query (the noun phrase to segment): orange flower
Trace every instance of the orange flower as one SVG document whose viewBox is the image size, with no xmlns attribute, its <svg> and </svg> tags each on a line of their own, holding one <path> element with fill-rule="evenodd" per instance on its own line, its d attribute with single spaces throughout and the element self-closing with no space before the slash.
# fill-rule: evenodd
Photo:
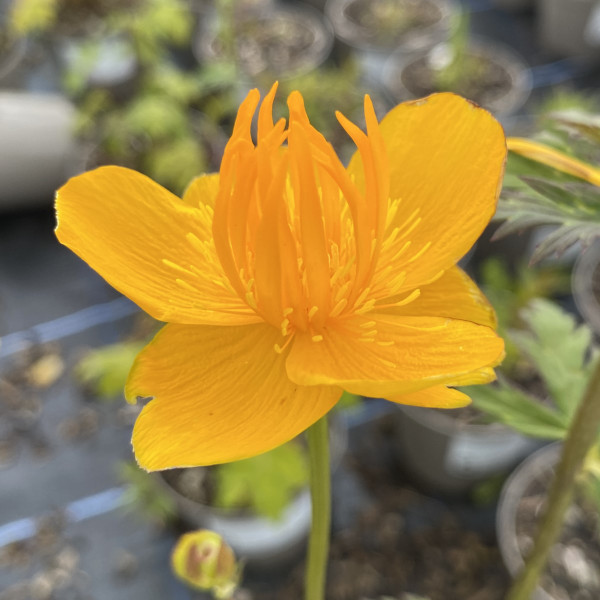
<svg viewBox="0 0 600 600">
<path fill-rule="evenodd" d="M 251 140 L 251 123 L 260 98 L 257 90 L 251 91 L 241 107 L 218 174 L 200 176 L 191 183 L 182 200 L 139 173 L 121 167 L 106 167 L 75 177 L 57 192 L 58 238 L 98 271 L 106 280 L 157 319 L 169 322 L 137 357 L 126 386 L 126 399 L 153 398 L 143 409 L 133 431 L 133 445 L 139 464 L 149 470 L 227 462 L 262 453 L 296 436 L 330 410 L 343 391 L 423 406 L 456 407 L 470 400 L 450 386 L 490 382 L 494 377 L 492 369 L 503 358 L 503 341 L 494 333 L 495 313 L 473 282 L 456 266 L 494 214 L 507 149 L 502 129 L 489 113 L 450 93 L 396 106 L 378 125 L 369 97 L 365 98 L 366 134 L 338 113 L 338 118 L 359 149 L 345 169 L 326 140 L 310 124 L 299 92 L 289 96 L 290 123 L 271 121 L 275 86 L 265 98 L 258 115 L 257 144 Z"/>
</svg>

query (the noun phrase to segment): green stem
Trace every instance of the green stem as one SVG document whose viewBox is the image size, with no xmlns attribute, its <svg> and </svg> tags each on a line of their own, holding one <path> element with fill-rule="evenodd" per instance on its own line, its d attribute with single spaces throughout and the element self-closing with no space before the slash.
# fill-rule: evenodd
<svg viewBox="0 0 600 600">
<path fill-rule="evenodd" d="M 525 566 L 513 583 L 505 600 L 530 600 L 540 576 L 544 569 L 549 554 L 561 530 L 565 514 L 572 500 L 576 478 L 589 451 L 596 441 L 600 424 L 600 360 L 598 360 L 593 374 L 566 438 L 563 447 L 562 454 L 548 497 L 547 509 L 544 515 L 537 533 L 533 549 L 527 558 Z"/>
<path fill-rule="evenodd" d="M 312 506 L 312 522 L 309 540 L 307 564 L 305 579 L 305 600 L 325 600 L 325 592 L 326 574 L 329 550 L 331 514 L 331 492 L 329 446 L 327 419 L 326 414 L 307 431 L 310 467 L 310 483 Z"/>
</svg>

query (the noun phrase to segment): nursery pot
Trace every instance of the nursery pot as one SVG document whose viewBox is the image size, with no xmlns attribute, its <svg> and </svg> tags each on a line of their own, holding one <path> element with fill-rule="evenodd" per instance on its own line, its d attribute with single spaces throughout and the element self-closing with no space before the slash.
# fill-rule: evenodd
<svg viewBox="0 0 600 600">
<path fill-rule="evenodd" d="M 158 482 L 174 501 L 181 520 L 192 529 L 205 528 L 219 533 L 232 548 L 238 557 L 250 565 L 259 568 L 276 568 L 298 557 L 304 547 L 311 525 L 312 513 L 310 491 L 306 486 L 297 493 L 278 520 L 272 520 L 255 514 L 247 510 L 224 509 L 197 502 L 182 494 L 168 481 L 172 476 L 169 471 L 157 473 Z M 337 468 L 347 448 L 347 430 L 341 419 L 334 417 L 330 419 L 329 430 L 330 460 L 332 473 Z M 206 468 L 199 467 L 190 470 L 198 472 Z"/>
<path fill-rule="evenodd" d="M 529 524 L 535 524 L 543 512 L 543 506 L 555 467 L 560 459 L 562 444 L 556 443 L 540 449 L 525 460 L 506 481 L 500 497 L 496 524 L 498 543 L 503 560 L 510 574 L 515 577 L 524 566 L 523 549 L 532 545 L 533 528 Z M 550 555 L 550 574 L 546 573 L 533 595 L 531 600 L 562 600 L 566 598 L 600 598 L 600 572 L 597 561 L 600 550 L 600 543 L 597 538 L 600 519 L 596 508 L 574 501 L 567 512 L 560 540 L 555 545 Z M 588 539 L 584 539 L 586 532 L 590 534 Z M 581 597 L 578 592 L 585 593 Z"/>
<path fill-rule="evenodd" d="M 507 472 L 535 448 L 539 446 L 539 442 L 526 437 L 498 424 L 470 424 L 450 415 L 450 411 L 400 405 L 396 415 L 396 446 L 399 453 L 399 461 L 414 478 L 430 491 L 451 495 L 463 495 L 477 484 L 493 476 Z"/>
<path fill-rule="evenodd" d="M 2 92 L 0 96 L 0 180 L 2 184 L 0 191 L 0 209 L 24 207 L 40 203 L 50 204 L 56 190 L 75 171 L 77 148 L 73 134 L 75 115 L 75 108 L 61 96 L 49 95 L 37 95 L 13 92 Z"/>
<path fill-rule="evenodd" d="M 455 26 L 458 9 L 454 0 L 386 0 L 375 2 L 368 0 L 328 0 L 325 9 L 327 15 L 332 23 L 337 38 L 352 49 L 361 67 L 365 77 L 379 83 L 386 61 L 392 52 L 396 51 L 407 54 L 422 52 L 447 39 Z"/>
<path fill-rule="evenodd" d="M 237 556 L 253 566 L 273 566 L 282 564 L 297 555 L 303 546 L 311 525 L 311 503 L 309 490 L 305 487 L 284 510 L 279 520 L 273 520 L 253 514 L 249 511 L 221 509 L 196 502 L 178 492 L 167 480 L 169 472 L 158 474 L 158 480 L 162 486 L 174 500 L 179 516 L 186 525 L 193 529 L 205 528 L 219 533 L 234 551 Z"/>
<path fill-rule="evenodd" d="M 425 96 L 438 91 L 451 91 L 464 96 L 498 116 L 508 116 L 518 111 L 528 99 L 532 88 L 532 79 L 530 70 L 523 59 L 510 48 L 502 44 L 483 38 L 471 38 L 467 50 L 468 55 L 483 65 L 487 65 L 487 76 L 475 78 L 467 84 L 463 83 L 456 89 L 438 89 L 435 80 L 435 73 L 452 59 L 449 55 L 450 49 L 447 44 L 440 44 L 425 53 L 409 56 L 402 54 L 394 54 L 386 64 L 383 75 L 383 87 L 395 103 Z"/>
<path fill-rule="evenodd" d="M 283 79 L 294 77 L 315 69 L 327 59 L 332 49 L 334 36 L 330 24 L 312 7 L 298 3 L 291 6 L 275 6 L 245 13 L 234 19 L 234 33 L 236 58 L 239 68 L 246 77 L 254 81 L 262 76 L 270 81 L 274 78 Z M 193 51 L 200 63 L 217 60 L 223 57 L 223 49 L 219 34 L 218 23 L 214 19 L 205 29 L 199 32 L 194 41 Z"/>
<path fill-rule="evenodd" d="M 575 302 L 579 311 L 591 327 L 598 333 L 600 333 L 600 242 L 595 243 L 581 252 L 574 267 L 572 277 L 572 289 Z"/>
</svg>

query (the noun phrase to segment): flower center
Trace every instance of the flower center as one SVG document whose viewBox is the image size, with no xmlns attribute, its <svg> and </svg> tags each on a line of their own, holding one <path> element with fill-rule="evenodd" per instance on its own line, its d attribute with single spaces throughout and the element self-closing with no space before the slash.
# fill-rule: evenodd
<svg viewBox="0 0 600 600">
<path fill-rule="evenodd" d="M 326 325 L 333 319 L 370 309 L 375 303 L 370 286 L 384 237 L 389 199 L 389 180 L 387 158 L 374 110 L 369 98 L 365 99 L 366 134 L 339 113 L 338 119 L 357 146 L 362 167 L 357 178 L 351 177 L 323 136 L 310 125 L 300 93 L 293 91 L 288 100 L 290 115 L 288 127 L 283 119 L 273 124 L 272 107 L 276 89 L 274 85 L 259 109 L 256 145 L 251 136 L 252 119 L 259 102 L 258 90 L 252 90 L 240 108 L 232 136 L 226 147 L 220 173 L 220 187 L 215 205 L 213 234 L 219 259 L 232 285 L 241 298 L 267 322 L 281 329 L 283 337 L 298 331 L 311 333 L 314 341 L 319 341 Z"/>
</svg>

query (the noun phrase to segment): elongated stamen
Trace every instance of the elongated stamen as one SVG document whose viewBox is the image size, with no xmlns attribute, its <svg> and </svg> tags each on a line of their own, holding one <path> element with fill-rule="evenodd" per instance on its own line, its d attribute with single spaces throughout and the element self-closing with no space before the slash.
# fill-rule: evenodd
<svg viewBox="0 0 600 600">
<path fill-rule="evenodd" d="M 284 119 L 273 124 L 272 111 L 276 89 L 275 85 L 264 99 L 258 114 L 257 143 L 253 143 L 250 135 L 252 119 L 258 103 L 258 93 L 253 91 L 242 105 L 223 159 L 213 219 L 214 244 L 224 273 L 224 285 L 231 286 L 247 306 L 286 335 L 293 331 L 307 332 L 314 341 L 319 341 L 327 320 L 370 311 L 386 290 L 379 281 L 371 281 L 377 271 L 378 258 L 382 251 L 395 256 L 407 251 L 411 242 L 401 238 L 414 222 L 399 226 L 388 219 L 387 157 L 372 104 L 365 98 L 366 134 L 340 114 L 339 120 L 357 146 L 363 161 L 364 183 L 358 182 L 342 165 L 332 147 L 310 123 L 300 94 L 294 91 L 288 99 L 290 121 L 286 130 Z M 182 285 L 193 285 L 193 274 L 179 269 Z M 394 286 L 401 282 L 397 273 L 390 273 Z M 414 254 L 427 251 L 422 246 Z"/>
<path fill-rule="evenodd" d="M 316 179 L 315 167 L 311 159 L 310 148 L 302 127 L 292 121 L 290 125 L 289 146 L 290 156 L 293 167 L 291 174 L 295 200 L 297 204 L 300 219 L 302 256 L 308 285 L 308 295 L 321 312 L 321 317 L 315 321 L 322 326 L 329 309 L 330 296 L 329 277 L 329 262 L 323 224 L 323 217 Z"/>
</svg>

